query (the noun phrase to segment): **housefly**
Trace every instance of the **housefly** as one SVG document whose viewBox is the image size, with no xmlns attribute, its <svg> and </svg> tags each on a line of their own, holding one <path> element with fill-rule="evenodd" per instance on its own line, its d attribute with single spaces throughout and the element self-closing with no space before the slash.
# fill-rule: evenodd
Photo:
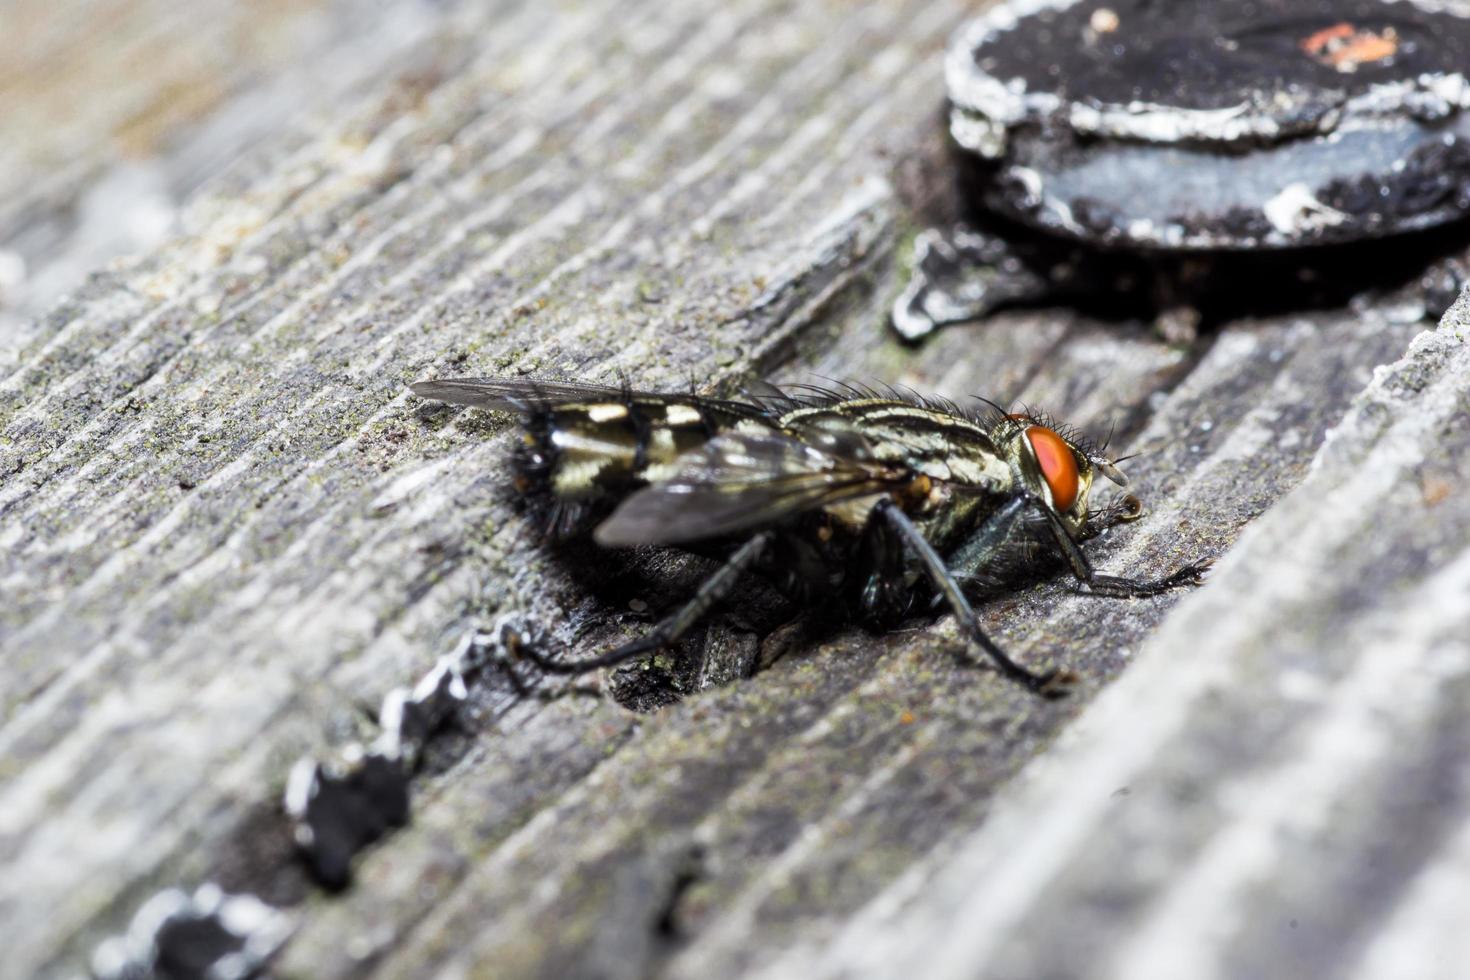
<svg viewBox="0 0 1470 980">
<path fill-rule="evenodd" d="M 1098 476 L 1125 487 L 1124 475 L 1100 448 L 1045 416 L 1004 411 L 990 401 L 970 412 L 948 401 L 848 385 L 751 388 L 738 400 L 534 379 L 461 378 L 426 381 L 412 386 L 419 397 L 520 414 L 525 425 L 514 459 L 516 489 L 531 503 L 547 535 L 563 539 L 589 533 L 603 547 L 680 546 L 724 561 L 689 600 L 644 636 L 596 656 L 567 661 L 526 648 L 523 653 L 547 672 L 573 674 L 608 667 L 675 643 L 748 573 L 762 574 L 786 595 L 883 628 L 927 603 L 948 605 L 968 642 L 981 650 L 1004 675 L 1041 694 L 1058 694 L 1073 677 L 1068 671 L 1033 672 L 1012 659 L 984 632 L 967 596 L 1063 562 L 1086 594 L 1115 597 L 1148 596 L 1200 581 L 1209 562 L 1192 563 L 1161 579 L 1146 581 L 1097 574 L 1080 544 L 1111 523 L 1140 516 L 1143 507 L 1131 496 L 1110 507 L 1094 507 L 1091 492 Z"/>
</svg>

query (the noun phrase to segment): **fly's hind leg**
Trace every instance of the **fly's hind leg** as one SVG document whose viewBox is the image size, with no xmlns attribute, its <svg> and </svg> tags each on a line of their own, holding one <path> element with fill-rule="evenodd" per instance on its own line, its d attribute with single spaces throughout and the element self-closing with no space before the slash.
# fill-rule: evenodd
<svg viewBox="0 0 1470 980">
<path fill-rule="evenodd" d="M 763 531 L 745 542 L 729 557 L 724 565 L 704 582 L 692 598 L 683 606 L 661 621 L 647 634 L 599 655 L 571 660 L 552 659 L 532 644 L 522 645 L 516 652 L 547 673 L 566 675 L 582 674 L 623 663 L 640 655 L 652 652 L 678 641 L 703 616 L 732 590 L 743 573 L 750 569 L 769 547 L 772 535 Z"/>
</svg>

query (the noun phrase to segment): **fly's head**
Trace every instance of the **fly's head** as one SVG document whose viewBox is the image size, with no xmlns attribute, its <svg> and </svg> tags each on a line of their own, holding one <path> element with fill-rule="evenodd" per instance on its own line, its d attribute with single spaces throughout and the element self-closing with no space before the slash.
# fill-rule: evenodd
<svg viewBox="0 0 1470 980">
<path fill-rule="evenodd" d="M 1127 479 L 1112 461 L 1097 447 L 1074 431 L 1047 418 L 1026 413 L 1007 415 L 998 421 L 991 437 L 1006 457 L 1020 485 L 1044 503 L 1076 537 L 1082 536 L 1087 528 L 1091 504 L 1090 494 L 1095 477 L 1101 476 L 1120 487 L 1127 487 Z M 1123 504 L 1136 517 L 1143 511 L 1140 503 L 1130 495 Z"/>
</svg>

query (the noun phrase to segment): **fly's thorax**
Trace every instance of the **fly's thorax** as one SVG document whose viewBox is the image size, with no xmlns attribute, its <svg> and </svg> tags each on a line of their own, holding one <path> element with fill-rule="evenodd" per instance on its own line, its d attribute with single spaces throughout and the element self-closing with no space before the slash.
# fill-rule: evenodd
<svg viewBox="0 0 1470 980">
<path fill-rule="evenodd" d="M 895 399 L 857 398 L 795 409 L 777 420 L 782 429 L 805 443 L 834 450 L 844 458 L 866 460 L 895 480 L 885 492 L 846 499 L 822 508 L 832 519 L 850 530 L 860 530 L 869 522 L 874 506 L 890 498 L 915 520 L 935 544 L 964 533 L 976 512 L 1012 489 L 1014 478 L 1010 467 L 983 426 L 954 410 Z"/>
<path fill-rule="evenodd" d="M 953 485 L 936 483 L 924 505 L 916 510 L 909 509 L 910 514 L 929 542 L 942 553 L 962 542 L 987 521 L 1006 498 L 1006 493 L 980 493 L 957 491 Z"/>
<path fill-rule="evenodd" d="M 795 410 L 779 419 L 780 427 L 803 436 L 813 432 L 832 433 L 834 438 L 860 438 L 865 457 L 935 479 L 981 490 L 1003 490 L 1013 479 L 1010 468 L 984 427 L 964 416 L 945 410 L 893 399 L 870 398 L 850 400 Z"/>
</svg>

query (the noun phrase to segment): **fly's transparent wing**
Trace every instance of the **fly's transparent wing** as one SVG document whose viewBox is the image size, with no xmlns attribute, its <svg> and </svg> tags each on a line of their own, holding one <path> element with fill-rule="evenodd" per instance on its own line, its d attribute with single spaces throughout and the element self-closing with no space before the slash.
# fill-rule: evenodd
<svg viewBox="0 0 1470 980">
<path fill-rule="evenodd" d="M 831 451 L 834 447 L 814 444 L 775 431 L 730 431 L 677 458 L 672 474 L 629 496 L 595 532 L 596 540 L 605 545 L 674 544 L 721 536 L 767 525 L 805 511 L 886 491 L 908 479 L 908 472 Z"/>
<path fill-rule="evenodd" d="M 449 403 L 507 411 L 520 411 L 530 406 L 568 402 L 613 400 L 623 397 L 624 390 L 613 386 L 525 379 L 470 378 L 446 378 L 414 383 L 411 387 L 417 396 Z"/>
<path fill-rule="evenodd" d="M 489 378 L 446 378 L 413 383 L 410 387 L 417 396 L 449 403 L 496 410 L 522 413 L 565 405 L 604 402 L 626 404 L 698 404 L 739 417 L 761 417 L 765 412 L 756 406 L 729 400 L 704 398 L 691 393 L 660 393 L 635 390 L 618 386 L 528 378 L 509 379 Z"/>
</svg>

